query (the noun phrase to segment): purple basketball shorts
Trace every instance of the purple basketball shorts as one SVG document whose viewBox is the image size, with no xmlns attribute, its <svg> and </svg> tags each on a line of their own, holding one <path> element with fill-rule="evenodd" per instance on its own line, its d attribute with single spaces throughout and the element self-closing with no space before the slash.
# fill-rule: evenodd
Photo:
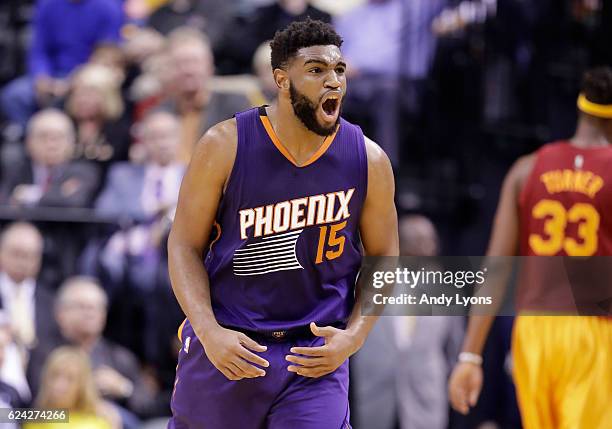
<svg viewBox="0 0 612 429">
<path fill-rule="evenodd" d="M 255 338 L 261 344 L 267 346 L 267 351 L 258 354 L 270 363 L 264 377 L 234 381 L 228 380 L 208 359 L 188 320 L 182 330 L 182 347 L 179 354 L 175 387 L 171 403 L 173 415 L 168 425 L 169 429 L 350 429 L 348 395 L 349 374 L 348 360 L 334 372 L 319 378 L 309 378 L 287 371 L 288 362 L 285 357 L 293 346 L 319 346 L 325 341 L 316 337 L 299 339 L 281 340 Z"/>
</svg>

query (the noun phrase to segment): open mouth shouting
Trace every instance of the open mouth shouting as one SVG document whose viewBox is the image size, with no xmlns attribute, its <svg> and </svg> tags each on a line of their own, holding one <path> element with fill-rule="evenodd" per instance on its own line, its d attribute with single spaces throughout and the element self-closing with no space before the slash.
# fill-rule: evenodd
<svg viewBox="0 0 612 429">
<path fill-rule="evenodd" d="M 337 120 L 339 115 L 341 103 L 341 93 L 335 91 L 327 94 L 323 97 L 318 110 L 319 110 L 321 118 L 325 123 L 335 123 Z"/>
</svg>

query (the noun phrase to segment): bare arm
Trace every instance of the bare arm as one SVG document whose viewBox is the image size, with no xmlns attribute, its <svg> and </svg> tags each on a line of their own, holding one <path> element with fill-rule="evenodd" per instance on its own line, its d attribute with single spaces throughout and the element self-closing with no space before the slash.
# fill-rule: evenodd
<svg viewBox="0 0 612 429">
<path fill-rule="evenodd" d="M 487 257 L 513 256 L 518 253 L 519 239 L 519 224 L 518 201 L 522 187 L 532 168 L 535 156 L 529 155 L 518 159 L 508 173 L 504 181 L 494 221 L 493 229 L 487 252 Z M 468 414 L 470 406 L 475 406 L 482 386 L 482 371 L 479 365 L 467 362 L 459 362 L 455 368 L 449 382 L 449 394 L 453 408 L 464 414 Z M 466 352 L 481 355 L 492 324 L 495 319 L 495 315 L 470 315 L 468 325 L 461 352 Z M 507 284 L 511 271 L 511 267 L 493 260 L 492 264 L 497 266 L 491 268 L 488 282 L 495 282 L 493 288 L 498 290 Z"/>
<path fill-rule="evenodd" d="M 195 148 L 191 162 L 187 170 L 181 186 L 175 218 L 168 242 L 170 278 L 175 295 L 197 334 L 201 334 L 217 322 L 211 309 L 208 277 L 203 265 L 202 257 L 208 242 L 218 205 L 222 195 L 224 185 L 233 164 L 236 148 L 235 128 L 228 124 L 222 124 L 208 131 Z M 233 153 L 227 148 L 233 148 Z"/>
<path fill-rule="evenodd" d="M 394 180 L 391 165 L 385 153 L 373 142 L 366 138 L 366 146 L 368 158 L 368 188 L 360 222 L 360 232 L 366 256 L 397 256 L 399 252 L 397 214 L 394 202 Z M 325 345 L 318 347 L 293 347 L 290 352 L 304 357 L 292 355 L 287 356 L 287 360 L 295 364 L 288 367 L 288 370 L 307 377 L 318 377 L 333 372 L 349 357 L 360 349 L 377 319 L 377 316 L 363 316 L 361 311 L 362 305 L 362 295 L 357 289 L 355 304 L 345 330 L 327 326 L 319 327 L 311 322 L 311 329 L 314 334 L 325 338 Z"/>
<path fill-rule="evenodd" d="M 264 375 L 264 371 L 247 363 L 246 360 L 264 366 L 268 364 L 265 360 L 247 350 L 264 351 L 265 347 L 259 345 L 243 334 L 223 328 L 217 323 L 211 305 L 209 279 L 203 264 L 202 257 L 207 245 L 218 207 L 221 198 L 235 158 L 237 142 L 236 125 L 235 120 L 228 120 L 210 129 L 197 145 L 182 183 L 175 218 L 168 242 L 169 258 L 169 271 L 173 290 L 181 307 L 187 316 L 197 336 L 201 340 L 208 358 L 227 377 L 233 380 Z"/>
<path fill-rule="evenodd" d="M 395 186 L 392 168 L 387 156 L 378 145 L 366 138 L 366 146 L 368 158 L 368 184 L 367 195 L 362 214 L 360 226 L 360 232 L 366 256 L 399 256 L 398 224 L 396 207 L 394 202 Z M 362 302 L 362 296 L 357 288 L 356 302 L 348 324 L 347 329 L 355 338 L 360 349 L 377 319 L 377 316 L 361 316 Z"/>
</svg>

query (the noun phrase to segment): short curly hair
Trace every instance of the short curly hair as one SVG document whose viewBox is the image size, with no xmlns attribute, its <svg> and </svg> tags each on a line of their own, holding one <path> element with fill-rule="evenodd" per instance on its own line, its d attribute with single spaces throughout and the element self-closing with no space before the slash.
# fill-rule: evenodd
<svg viewBox="0 0 612 429">
<path fill-rule="evenodd" d="M 582 84 L 582 92 L 590 102 L 607 105 L 612 104 L 612 68 L 608 67 L 599 67 L 586 71 L 584 74 Z"/>
<path fill-rule="evenodd" d="M 304 20 L 300 21 L 296 21 L 292 23 L 284 29 L 276 32 L 274 37 L 270 44 L 271 48 L 271 64 L 273 69 L 281 68 L 282 69 L 286 67 L 290 59 L 296 54 L 299 49 L 312 46 L 329 45 L 334 45 L 340 48 L 343 42 L 342 38 L 337 34 L 331 25 L 319 20 L 313 20 L 308 17 Z"/>
</svg>

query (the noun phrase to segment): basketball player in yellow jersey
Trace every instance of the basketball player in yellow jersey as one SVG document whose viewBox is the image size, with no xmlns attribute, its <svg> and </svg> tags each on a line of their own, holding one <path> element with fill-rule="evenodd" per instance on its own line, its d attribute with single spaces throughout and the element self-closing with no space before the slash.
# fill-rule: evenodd
<svg viewBox="0 0 612 429">
<path fill-rule="evenodd" d="M 519 159 L 513 166 L 504 181 L 487 256 L 612 256 L 612 116 L 612 69 L 600 68 L 586 73 L 578 103 L 580 114 L 577 132 L 571 140 L 547 144 L 536 152 Z M 612 429 L 612 318 L 604 316 L 569 316 L 576 313 L 576 303 L 565 270 L 558 270 L 560 258 L 524 258 L 517 294 L 517 312 L 512 341 L 513 371 L 524 429 Z M 449 382 L 449 395 L 453 408 L 465 415 L 476 404 L 483 382 L 481 353 L 494 316 L 471 316 L 462 350 Z M 527 315 L 544 313 L 550 316 Z"/>
</svg>

